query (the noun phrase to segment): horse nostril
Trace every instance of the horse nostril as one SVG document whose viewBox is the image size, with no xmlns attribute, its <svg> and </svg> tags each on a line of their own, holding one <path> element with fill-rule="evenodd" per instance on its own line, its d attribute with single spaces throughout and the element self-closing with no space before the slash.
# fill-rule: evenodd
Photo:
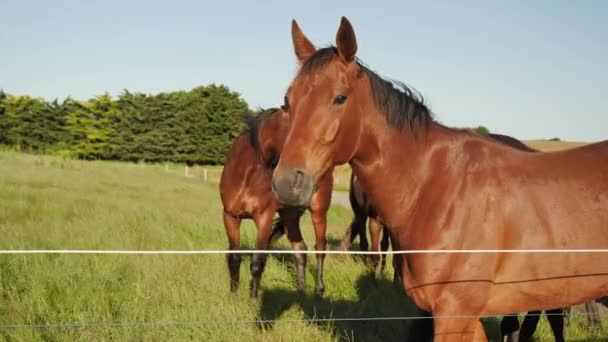
<svg viewBox="0 0 608 342">
<path fill-rule="evenodd" d="M 297 170 L 295 175 L 294 184 L 294 189 L 298 190 L 301 189 L 304 177 L 303 171 Z"/>
</svg>

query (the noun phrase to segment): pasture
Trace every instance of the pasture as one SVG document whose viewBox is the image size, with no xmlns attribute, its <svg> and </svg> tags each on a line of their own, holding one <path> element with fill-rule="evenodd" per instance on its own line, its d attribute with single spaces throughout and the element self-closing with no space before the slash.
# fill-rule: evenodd
<svg viewBox="0 0 608 342">
<path fill-rule="evenodd" d="M 372 280 L 360 258 L 327 256 L 325 277 L 326 292 L 323 298 L 316 298 L 313 293 L 314 256 L 308 255 L 307 289 L 305 294 L 297 294 L 292 255 L 270 255 L 262 281 L 262 292 L 258 301 L 248 299 L 249 257 L 245 255 L 241 270 L 241 286 L 237 297 L 229 294 L 229 278 L 224 255 L 0 255 L 0 325 L 75 323 L 89 323 L 87 327 L 0 327 L 0 339 L 8 341 L 140 340 L 153 341 L 211 340 L 216 341 L 316 341 L 355 340 L 376 341 L 401 340 L 409 324 L 404 321 L 331 321 L 303 322 L 298 320 L 360 317 L 417 316 L 417 311 L 401 290 L 392 286 L 392 268 L 388 267 L 386 275 Z M 221 169 L 216 167 L 207 168 L 208 178 L 206 182 L 201 177 L 202 168 L 194 168 L 186 178 L 183 166 L 81 161 L 52 156 L 31 155 L 8 151 L 0 153 L 0 249 L 95 249 L 180 250 L 226 249 L 227 243 L 221 217 L 222 210 L 217 183 Z M 328 229 L 329 249 L 335 249 L 352 215 L 349 208 L 334 204 L 329 212 Z M 604 320 L 602 331 L 590 332 L 584 326 L 584 316 L 576 315 L 566 328 L 567 341 L 599 341 L 608 335 L 608 321 Z M 245 221 L 241 229 L 243 248 L 252 248 L 256 230 L 251 221 Z M 314 249 L 314 235 L 307 213 L 302 219 L 302 230 L 309 249 Z M 349 173 L 347 166 L 336 170 L 338 190 L 348 189 Z M 540 342 L 553 340 L 549 327 L 543 317 L 536 334 Z M 498 333 L 498 319 L 485 319 L 485 326 L 490 335 Z M 290 248 L 284 237 L 274 248 Z M 276 320 L 282 321 L 264 323 L 242 322 L 246 320 Z M 106 327 L 105 323 L 121 323 Z M 132 323 L 159 323 L 137 325 Z"/>
</svg>

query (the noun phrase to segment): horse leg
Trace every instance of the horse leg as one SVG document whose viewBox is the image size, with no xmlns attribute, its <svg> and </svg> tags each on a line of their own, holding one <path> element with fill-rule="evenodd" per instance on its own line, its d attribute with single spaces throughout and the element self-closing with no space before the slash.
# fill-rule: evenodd
<svg viewBox="0 0 608 342">
<path fill-rule="evenodd" d="M 393 259 L 394 277 L 393 282 L 395 285 L 399 285 L 403 284 L 402 274 L 402 270 L 403 256 L 400 254 L 393 254 Z M 399 244 L 397 239 L 393 234 L 389 232 L 389 236 L 393 251 L 397 251 L 400 250 Z M 387 231 L 388 233 L 388 228 Z"/>
<path fill-rule="evenodd" d="M 432 296 L 434 292 L 436 297 L 431 308 L 434 319 L 434 342 L 452 342 L 459 341 L 463 342 L 476 341 L 488 341 L 480 321 L 479 316 L 482 312 L 487 300 L 487 295 L 485 295 L 490 289 L 486 286 L 473 286 L 467 283 L 453 283 L 440 288 L 426 294 Z M 472 292 L 477 293 L 477 298 L 464 301 L 461 295 Z"/>
<path fill-rule="evenodd" d="M 363 251 L 368 251 L 369 247 L 369 245 L 366 230 L 366 218 L 365 218 L 358 220 L 356 225 L 353 227 L 356 235 L 359 235 L 360 241 L 360 250 Z"/>
<path fill-rule="evenodd" d="M 565 340 L 563 331 L 564 329 L 564 323 L 563 308 L 548 310 L 545 313 L 553 332 L 554 337 L 556 342 L 564 342 Z"/>
<path fill-rule="evenodd" d="M 382 230 L 382 226 L 379 221 L 375 218 L 369 217 L 369 227 L 371 239 L 372 251 L 374 252 L 378 252 L 380 248 L 380 235 Z M 380 259 L 379 255 L 370 255 L 371 267 L 371 272 L 374 276 Z"/>
<path fill-rule="evenodd" d="M 268 246 L 271 232 L 272 218 L 274 214 L 274 210 L 268 210 L 254 217 L 257 228 L 256 250 L 265 250 Z M 250 269 L 252 277 L 250 284 L 250 298 L 257 298 L 262 274 L 265 268 L 267 253 L 255 253 L 252 257 Z"/>
<path fill-rule="evenodd" d="M 284 235 L 285 235 L 286 225 L 282 218 L 280 220 L 273 228 L 270 236 L 269 245 L 271 245 L 278 240 Z"/>
<path fill-rule="evenodd" d="M 346 230 L 343 238 L 340 244 L 339 250 L 345 251 L 349 249 L 356 236 L 353 230 L 353 226 L 355 221 L 353 220 Z"/>
<path fill-rule="evenodd" d="M 326 232 L 327 220 L 326 216 L 327 212 L 323 210 L 319 211 L 315 210 L 311 212 L 311 216 L 315 231 L 316 240 L 315 247 L 316 251 L 326 251 Z M 320 254 L 316 254 L 317 268 L 315 284 L 315 293 L 318 295 L 323 295 L 325 288 L 323 278 L 323 274 L 325 254 L 318 253 Z"/>
<path fill-rule="evenodd" d="M 453 312 L 458 312 L 450 309 L 449 311 L 438 310 L 434 317 L 434 342 L 450 342 L 459 341 L 463 342 L 476 341 L 488 341 L 482 326 L 478 318 L 452 318 L 454 317 L 443 318 L 440 316 L 451 316 Z"/>
<path fill-rule="evenodd" d="M 568 307 L 563 308 L 563 315 L 566 326 L 570 324 L 570 320 L 571 306 L 566 306 Z"/>
<path fill-rule="evenodd" d="M 480 319 L 476 319 L 475 323 L 474 324 L 474 328 L 473 341 L 488 341 L 483 325 Z"/>
<path fill-rule="evenodd" d="M 510 314 L 503 316 L 501 323 L 501 336 L 507 336 L 507 341 L 513 340 L 515 338 L 515 334 L 520 328 L 519 322 L 517 314 Z"/>
<path fill-rule="evenodd" d="M 307 247 L 303 240 L 299 223 L 300 217 L 299 212 L 293 209 L 285 209 L 279 213 L 286 224 L 287 237 L 291 244 L 293 249 L 297 251 L 306 251 Z M 294 256 L 296 264 L 296 270 L 298 285 L 298 290 L 303 292 L 305 289 L 305 274 L 307 259 L 307 255 L 304 253 L 296 253 Z"/>
<path fill-rule="evenodd" d="M 433 341 L 433 317 L 429 312 L 419 309 L 419 318 L 412 321 L 406 334 L 406 341 L 424 342 Z"/>
<path fill-rule="evenodd" d="M 590 301 L 585 303 L 585 307 L 587 315 L 588 322 L 591 329 L 596 330 L 600 328 L 601 326 L 600 316 L 599 311 L 595 303 L 595 301 Z"/>
<path fill-rule="evenodd" d="M 522 323 L 521 328 L 519 335 L 519 341 L 529 341 L 532 337 L 535 331 L 537 326 L 540 319 L 541 311 L 529 311 L 526 315 Z"/>
<path fill-rule="evenodd" d="M 388 251 L 389 245 L 389 233 L 387 228 L 386 227 L 382 227 L 382 234 L 383 232 L 381 243 L 380 242 L 381 251 L 386 252 Z M 385 272 L 386 263 L 386 259 L 387 255 L 383 254 L 382 256 L 381 254 L 381 273 L 384 274 Z"/>
<path fill-rule="evenodd" d="M 224 225 L 229 242 L 229 250 L 238 250 L 240 247 L 240 225 L 241 219 L 230 214 L 224 211 L 223 214 Z M 236 253 L 234 254 L 227 254 L 227 263 L 230 274 L 231 281 L 230 284 L 230 290 L 232 293 L 236 293 L 239 286 L 241 255 Z"/>
</svg>

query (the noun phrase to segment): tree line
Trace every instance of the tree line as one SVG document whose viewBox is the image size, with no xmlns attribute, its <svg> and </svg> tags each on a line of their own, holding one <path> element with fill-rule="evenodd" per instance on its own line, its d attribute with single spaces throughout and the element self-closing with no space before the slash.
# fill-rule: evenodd
<svg viewBox="0 0 608 342">
<path fill-rule="evenodd" d="M 241 130 L 243 125 L 238 114 L 251 112 L 248 105 L 239 95 L 225 86 L 212 84 L 195 88 L 190 91 L 165 92 L 153 95 L 124 91 L 115 99 L 106 94 L 84 101 L 79 101 L 69 98 L 62 101 L 46 101 L 40 98 L 9 95 L 0 89 L 0 145 L 13 146 L 23 151 L 50 153 L 61 153 L 82 159 L 163 162 L 216 165 L 222 164 L 232 143 Z M 479 134 L 490 133 L 486 127 L 467 128 Z"/>
<path fill-rule="evenodd" d="M 115 99 L 106 94 L 84 101 L 71 99 L 49 101 L 39 98 L 9 95 L 0 89 L 0 145 L 14 146 L 23 151 L 50 153 L 65 153 L 81 159 L 91 159 L 156 162 L 165 161 L 192 164 L 222 164 L 230 146 L 243 127 L 238 115 L 250 111 L 248 104 L 237 93 L 222 85 L 214 85 L 196 87 L 190 91 L 165 92 L 153 95 L 124 91 Z"/>
</svg>

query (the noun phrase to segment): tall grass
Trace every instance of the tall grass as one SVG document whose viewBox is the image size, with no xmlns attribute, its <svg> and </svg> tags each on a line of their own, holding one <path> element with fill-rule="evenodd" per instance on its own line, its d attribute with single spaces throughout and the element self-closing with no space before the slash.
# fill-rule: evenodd
<svg viewBox="0 0 608 342">
<path fill-rule="evenodd" d="M 291 321 L 306 318 L 393 316 L 416 315 L 416 309 L 402 291 L 391 284 L 392 269 L 385 277 L 371 278 L 359 258 L 339 258 L 329 255 L 326 260 L 326 295 L 320 299 L 313 295 L 314 256 L 308 256 L 307 292 L 302 295 L 296 293 L 292 256 L 270 256 L 262 281 L 262 295 L 257 301 L 248 299 L 249 258 L 245 256 L 241 271 L 241 287 L 237 296 L 230 295 L 228 274 L 224 255 L 0 255 L 0 324 L 111 323 L 164 322 L 164 325 L 141 325 L 38 328 L 28 327 L 0 328 L 0 341 L 129 341 L 133 340 L 160 341 L 204 340 L 223 341 L 312 341 L 358 340 L 373 341 L 402 340 L 410 324 L 400 321 L 353 322 L 334 321 L 311 323 Z M 209 178 L 205 183 L 198 173 L 185 178 L 183 167 L 109 162 L 86 162 L 55 156 L 33 155 L 7 151 L 0 153 L 0 249 L 222 249 L 227 247 L 221 216 L 222 211 L 217 184 Z M 346 208 L 333 206 L 329 214 L 329 247 L 334 249 L 352 215 Z M 250 221 L 245 221 L 241 229 L 243 248 L 252 248 L 256 230 Z M 310 248 L 314 247 L 314 236 L 309 216 L 305 215 L 303 222 L 304 237 Z M 587 330 L 574 325 L 566 330 L 572 339 L 586 338 Z M 237 320 L 280 319 L 277 323 L 260 324 L 235 322 Z M 542 322 L 539 333 L 541 337 L 551 336 L 546 324 Z M 488 332 L 496 332 L 497 320 L 487 320 Z M 290 248 L 285 240 L 280 240 L 277 248 Z M 593 337 L 608 335 L 605 329 Z M 193 324 L 171 324 L 179 321 Z"/>
</svg>

